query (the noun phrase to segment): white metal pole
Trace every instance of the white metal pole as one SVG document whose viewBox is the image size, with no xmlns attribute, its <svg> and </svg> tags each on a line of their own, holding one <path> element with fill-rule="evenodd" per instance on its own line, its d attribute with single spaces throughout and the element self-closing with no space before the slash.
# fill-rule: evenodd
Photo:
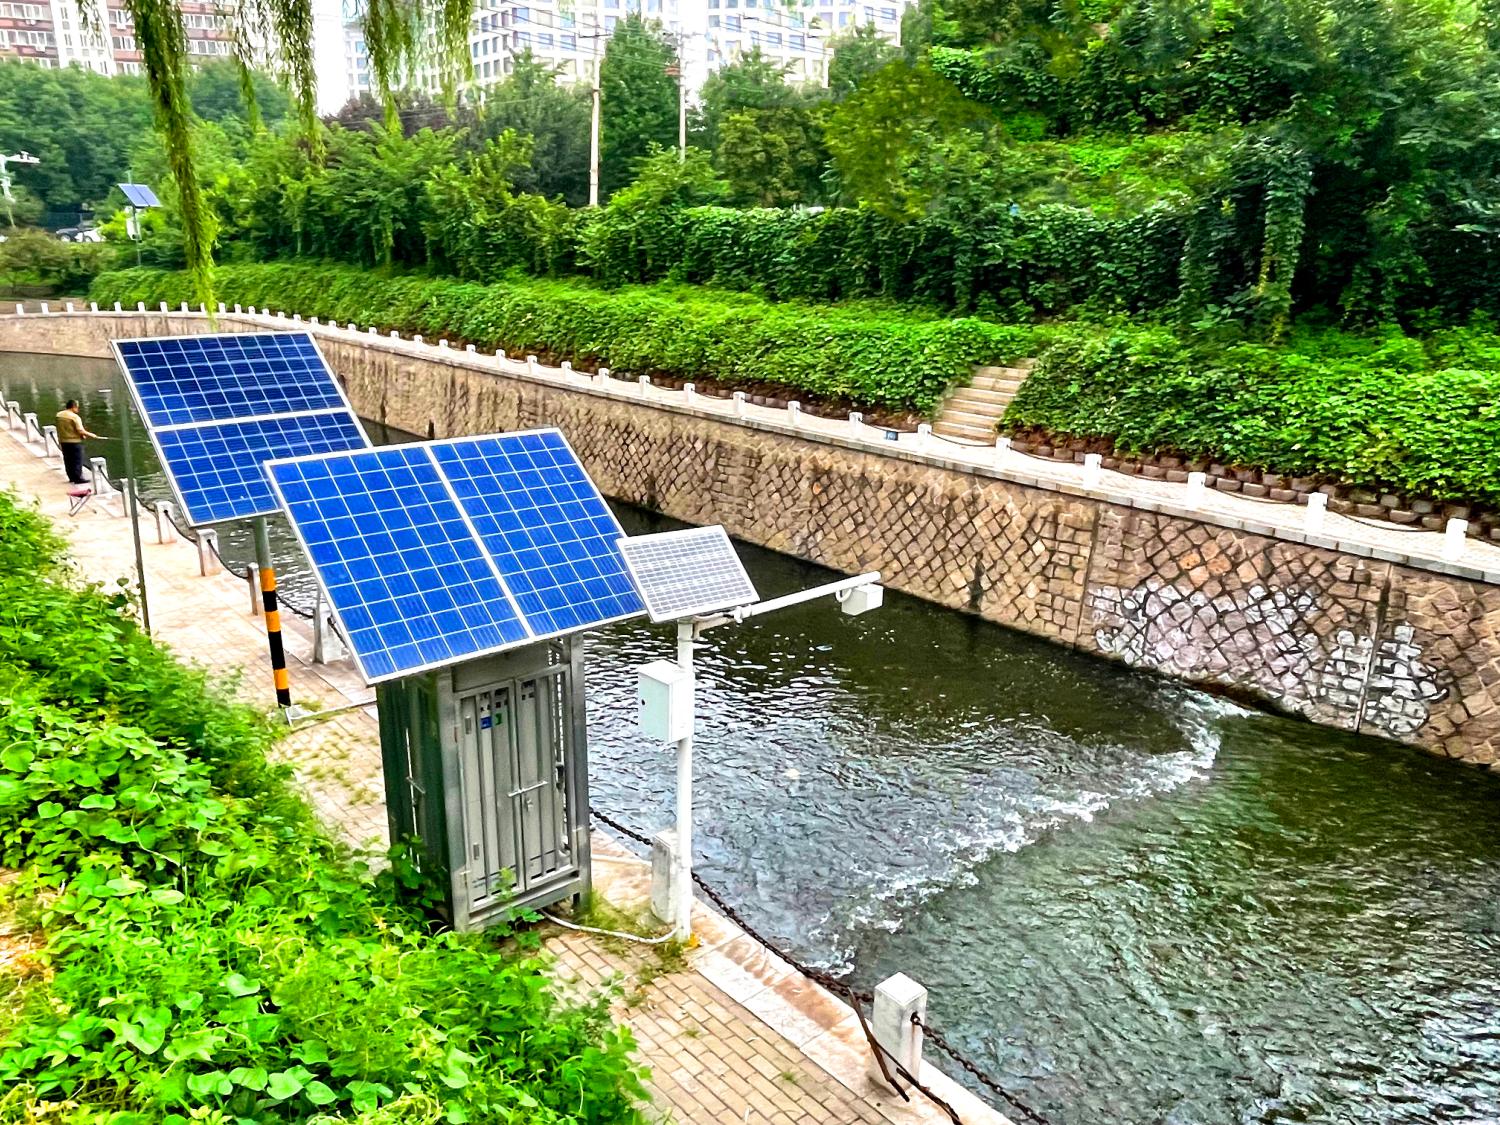
<svg viewBox="0 0 1500 1125">
<path fill-rule="evenodd" d="M 597 24 L 593 36 L 593 76 L 591 86 L 590 176 L 589 185 L 589 206 L 596 208 L 599 204 L 601 145 L 601 64 L 599 42 L 602 31 Z"/>
<path fill-rule="evenodd" d="M 681 943 L 690 940 L 692 932 L 691 915 L 694 897 L 692 887 L 693 809 L 692 787 L 693 783 L 693 738 L 691 724 L 688 733 L 677 742 L 676 841 L 677 870 L 673 883 L 675 893 L 673 938 Z M 678 621 L 678 664 L 689 676 L 690 709 L 695 722 L 696 714 L 696 697 L 694 677 L 694 626 L 691 620 Z"/>
<path fill-rule="evenodd" d="M 685 162 L 687 142 L 687 93 L 685 67 L 679 57 L 678 73 L 679 83 L 679 163 Z"/>
</svg>

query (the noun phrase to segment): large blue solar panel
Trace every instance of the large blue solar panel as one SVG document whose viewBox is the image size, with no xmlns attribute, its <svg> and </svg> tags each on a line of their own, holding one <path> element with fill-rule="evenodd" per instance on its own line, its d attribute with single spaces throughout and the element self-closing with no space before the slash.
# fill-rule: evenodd
<svg viewBox="0 0 1500 1125">
<path fill-rule="evenodd" d="M 329 457 L 277 462 L 266 470 L 307 553 L 367 681 L 376 682 L 526 641 L 528 632 L 425 447 L 407 444 Z"/>
<path fill-rule="evenodd" d="M 566 632 L 628 617 L 645 610 L 616 545 L 624 532 L 559 431 L 550 430 L 450 441 L 433 445 L 431 450 L 529 624 L 538 635 Z"/>
<path fill-rule="evenodd" d="M 115 341 L 115 353 L 185 515 L 194 526 L 273 514 L 278 509 L 261 466 L 266 460 L 369 447 L 368 441 L 341 390 L 309 334 L 298 332 L 206 335 Z"/>
<path fill-rule="evenodd" d="M 553 430 L 415 444 L 270 463 L 266 470 L 369 681 L 375 681 L 630 617 L 645 611 L 616 546 L 623 532 L 561 434 Z M 451 553 L 467 543 L 460 580 L 485 592 L 475 600 L 493 610 L 495 632 L 480 632 L 469 620 L 438 619 L 421 599 L 449 597 Z M 405 647 L 390 641 L 412 614 L 438 631 Z M 397 462 L 414 480 L 371 483 Z M 416 537 L 393 552 L 389 540 L 396 526 Z M 384 560 L 385 569 L 353 567 L 351 559 Z M 426 559 L 417 547 L 441 548 L 444 561 Z M 408 600 L 387 596 L 398 575 Z M 406 521 L 417 510 L 427 514 L 414 526 Z"/>
<path fill-rule="evenodd" d="M 281 333 L 241 333 L 117 341 L 116 352 L 147 424 L 154 427 L 348 407 L 337 384 L 309 334 L 302 332 Z"/>
<path fill-rule="evenodd" d="M 271 459 L 367 447 L 367 440 L 351 415 L 342 411 L 313 415 L 300 415 L 162 429 L 154 434 L 163 465 L 173 481 L 189 522 L 195 526 L 276 513 L 279 509 L 261 466 Z"/>
</svg>

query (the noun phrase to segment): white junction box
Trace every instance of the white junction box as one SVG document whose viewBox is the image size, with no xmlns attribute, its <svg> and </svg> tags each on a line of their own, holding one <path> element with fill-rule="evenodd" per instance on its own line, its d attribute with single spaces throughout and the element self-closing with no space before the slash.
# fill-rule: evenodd
<svg viewBox="0 0 1500 1125">
<path fill-rule="evenodd" d="M 881 607 L 883 603 L 883 587 L 877 584 L 871 584 L 850 589 L 840 603 L 840 608 L 845 615 L 856 616 Z"/>
<path fill-rule="evenodd" d="M 638 696 L 640 728 L 646 736 L 661 741 L 674 742 L 691 735 L 693 724 L 693 676 L 675 662 L 659 660 L 640 666 Z"/>
</svg>

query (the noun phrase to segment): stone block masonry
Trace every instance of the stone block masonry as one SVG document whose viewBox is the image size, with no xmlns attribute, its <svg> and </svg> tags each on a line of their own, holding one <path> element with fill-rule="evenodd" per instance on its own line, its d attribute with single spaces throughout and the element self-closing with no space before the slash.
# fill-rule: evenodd
<svg viewBox="0 0 1500 1125">
<path fill-rule="evenodd" d="M 1338 549 L 1292 529 L 1171 507 L 1131 478 L 1136 494 L 1013 479 L 935 453 L 842 440 L 829 425 L 796 429 L 676 397 L 670 402 L 592 385 L 581 377 L 532 376 L 486 357 L 341 331 L 313 329 L 361 415 L 412 433 L 440 437 L 547 425 L 563 430 L 606 495 L 696 524 L 721 523 L 736 537 L 848 573 L 879 569 L 891 588 L 1122 663 L 1254 699 L 1333 728 L 1383 736 L 1474 764 L 1500 769 L 1500 586 L 1456 567 L 1379 548 Z M 148 315 L 0 318 L 0 349 L 106 355 L 110 337 L 202 331 L 203 318 Z M 220 329 L 264 326 L 264 322 L 222 317 Z"/>
</svg>

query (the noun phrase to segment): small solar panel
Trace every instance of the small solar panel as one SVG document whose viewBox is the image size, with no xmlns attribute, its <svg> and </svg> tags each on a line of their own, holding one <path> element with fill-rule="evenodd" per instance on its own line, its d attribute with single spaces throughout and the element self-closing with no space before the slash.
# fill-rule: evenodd
<svg viewBox="0 0 1500 1125">
<path fill-rule="evenodd" d="M 195 526 L 274 514 L 278 508 L 261 467 L 266 460 L 369 447 L 369 443 L 344 394 L 308 333 L 228 333 L 224 334 L 115 341 L 115 353 L 185 517 Z"/>
<path fill-rule="evenodd" d="M 432 452 L 527 620 L 538 635 L 571 631 L 639 614 L 644 608 L 615 545 L 623 530 L 559 431 L 550 430 L 444 442 L 432 446 Z"/>
<path fill-rule="evenodd" d="M 271 459 L 365 447 L 369 443 L 351 415 L 343 411 L 311 415 L 301 415 L 163 429 L 155 434 L 161 461 L 174 482 L 188 520 L 194 527 L 279 511 L 262 466 Z"/>
<path fill-rule="evenodd" d="M 425 443 L 272 462 L 265 468 L 366 677 L 372 683 L 635 616 L 644 609 L 616 547 L 622 532 L 604 500 L 558 430 L 540 431 Z M 454 616 L 449 602 L 462 594 L 465 606 L 473 607 L 472 588 L 495 615 L 491 627 L 479 628 L 469 616 Z M 413 619 L 424 624 L 408 641 L 403 633 Z M 396 466 L 406 477 L 387 480 Z M 462 571 L 450 581 L 452 566 Z"/>
<path fill-rule="evenodd" d="M 149 186 L 142 184 L 121 183 L 117 185 L 125 196 L 129 204 L 137 208 L 158 208 L 162 205 L 154 192 Z"/>
<path fill-rule="evenodd" d="M 328 458 L 308 458 L 271 464 L 267 470 L 367 681 L 374 682 L 496 650 L 527 640 L 530 634 L 426 448 L 415 444 L 374 449 Z"/>
<path fill-rule="evenodd" d="M 643 598 L 652 622 L 675 620 L 754 603 L 760 599 L 725 530 L 718 525 L 621 539 L 618 546 L 628 570 Z"/>
<path fill-rule="evenodd" d="M 335 380 L 309 334 L 303 332 L 226 334 L 116 341 L 116 351 L 148 426 L 164 426 L 348 407 Z"/>
</svg>

